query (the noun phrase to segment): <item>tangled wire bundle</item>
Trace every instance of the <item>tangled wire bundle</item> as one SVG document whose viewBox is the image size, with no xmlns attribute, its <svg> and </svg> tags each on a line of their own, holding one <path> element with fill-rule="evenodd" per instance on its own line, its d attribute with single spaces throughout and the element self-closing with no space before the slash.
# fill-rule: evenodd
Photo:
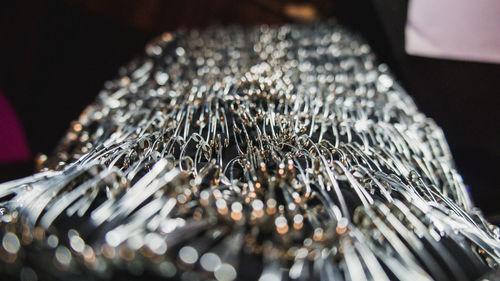
<svg viewBox="0 0 500 281">
<path fill-rule="evenodd" d="M 499 231 L 473 207 L 460 176 L 453 167 L 453 161 L 441 129 L 417 109 L 412 100 L 395 81 L 384 64 L 378 64 L 367 43 L 332 22 L 307 25 L 263 26 L 246 29 L 238 27 L 213 28 L 202 31 L 166 33 L 146 46 L 145 54 L 120 70 L 118 78 L 106 83 L 96 102 L 88 107 L 67 133 L 54 156 L 44 162 L 42 171 L 33 176 L 1 184 L 1 269 L 11 277 L 47 279 L 112 279 L 167 278 L 184 280 L 215 279 L 220 280 L 474 280 L 497 268 L 500 257 Z"/>
</svg>

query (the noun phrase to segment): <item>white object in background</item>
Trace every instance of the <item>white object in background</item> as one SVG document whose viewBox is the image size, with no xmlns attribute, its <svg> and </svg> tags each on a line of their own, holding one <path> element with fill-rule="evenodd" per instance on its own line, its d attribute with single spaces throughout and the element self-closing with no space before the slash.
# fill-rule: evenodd
<svg viewBox="0 0 500 281">
<path fill-rule="evenodd" d="M 406 50 L 408 54 L 420 56 L 483 62 L 500 63 L 500 0 L 410 0 L 405 34 L 406 44 Z"/>
</svg>

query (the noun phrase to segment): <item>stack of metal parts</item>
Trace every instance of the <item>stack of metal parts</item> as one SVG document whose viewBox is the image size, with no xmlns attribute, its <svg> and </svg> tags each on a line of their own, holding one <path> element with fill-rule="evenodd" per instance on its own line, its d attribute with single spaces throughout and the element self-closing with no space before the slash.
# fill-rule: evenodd
<svg viewBox="0 0 500 281">
<path fill-rule="evenodd" d="M 473 206 L 460 176 L 453 167 L 453 161 L 441 129 L 417 109 L 412 100 L 395 81 L 384 64 L 378 64 L 368 45 L 361 39 L 332 22 L 307 25 L 263 26 L 251 28 L 229 27 L 166 33 L 146 46 L 145 55 L 119 70 L 119 77 L 107 83 L 95 103 L 89 106 L 72 126 L 53 157 L 44 162 L 40 173 L 0 185 L 1 210 L 0 255 L 2 272 L 22 280 L 45 279 L 77 280 L 102 279 L 254 280 L 474 280 L 496 269 L 500 260 L 499 229 L 488 223 Z"/>
</svg>

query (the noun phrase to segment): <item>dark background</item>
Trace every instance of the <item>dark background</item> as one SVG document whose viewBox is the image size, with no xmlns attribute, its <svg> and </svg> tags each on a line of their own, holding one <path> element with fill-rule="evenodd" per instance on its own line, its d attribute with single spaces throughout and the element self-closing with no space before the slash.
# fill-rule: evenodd
<svg viewBox="0 0 500 281">
<path fill-rule="evenodd" d="M 3 1 L 0 5 L 0 86 L 17 112 L 26 133 L 30 148 L 34 157 L 38 153 L 50 154 L 73 120 L 77 118 L 86 105 L 92 102 L 105 81 L 114 77 L 118 68 L 142 52 L 146 42 L 164 31 L 171 31 L 181 27 L 204 27 L 210 24 L 238 23 L 245 25 L 264 23 L 271 24 L 298 20 L 283 10 L 294 4 L 314 11 L 313 18 L 337 17 L 340 22 L 363 35 L 370 43 L 381 61 L 388 63 L 399 81 L 414 98 L 420 109 L 435 120 L 443 128 L 455 158 L 458 169 L 471 189 L 472 198 L 492 222 L 500 224 L 500 204 L 496 203 L 500 194 L 498 182 L 500 151 L 499 109 L 500 105 L 500 65 L 413 57 L 404 52 L 404 24 L 406 20 L 407 0 L 334 0 L 330 1 L 234 0 L 194 0 L 178 1 L 156 0 L 21 0 L 17 1 Z M 23 163 L 0 165 L 0 182 L 31 174 L 34 170 L 34 160 Z"/>
</svg>

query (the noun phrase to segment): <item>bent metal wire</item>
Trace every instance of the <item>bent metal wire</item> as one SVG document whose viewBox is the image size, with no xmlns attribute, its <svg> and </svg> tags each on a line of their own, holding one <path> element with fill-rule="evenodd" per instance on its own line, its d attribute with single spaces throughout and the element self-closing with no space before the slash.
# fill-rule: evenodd
<svg viewBox="0 0 500 281">
<path fill-rule="evenodd" d="M 227 27 L 166 33 L 146 46 L 146 54 L 119 70 L 119 78 L 106 83 L 96 102 L 88 107 L 73 124 L 54 156 L 44 163 L 41 173 L 0 185 L 2 271 L 22 279 L 100 279 L 148 276 L 152 278 L 237 280 L 473 280 L 497 268 L 500 257 L 499 231 L 473 207 L 460 176 L 453 167 L 453 161 L 441 129 L 418 110 L 412 100 L 394 80 L 386 65 L 377 63 L 367 43 L 332 22 L 307 25 L 263 26 L 251 28 Z"/>
</svg>

